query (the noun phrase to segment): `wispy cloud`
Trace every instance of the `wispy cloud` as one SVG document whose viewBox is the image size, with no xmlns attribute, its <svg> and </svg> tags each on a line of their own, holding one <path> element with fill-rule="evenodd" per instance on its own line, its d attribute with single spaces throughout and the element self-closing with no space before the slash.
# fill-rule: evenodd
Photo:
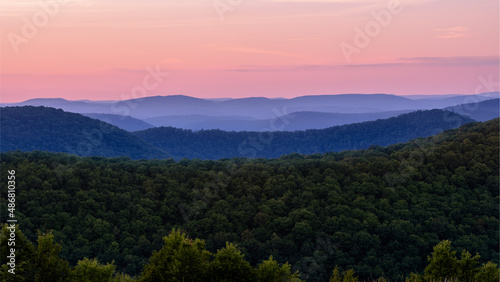
<svg viewBox="0 0 500 282">
<path fill-rule="evenodd" d="M 259 65 L 242 65 L 229 69 L 225 69 L 225 71 L 246 72 L 261 72 L 284 71 L 297 71 L 306 70 L 322 71 L 334 69 L 351 68 L 388 68 L 408 66 L 440 66 L 444 67 L 449 66 L 476 66 L 499 65 L 500 58 L 495 56 L 465 56 L 461 57 L 412 57 L 400 58 L 396 61 L 383 63 L 359 64 L 305 64 L 283 65 L 269 65 L 265 66 Z"/>
<path fill-rule="evenodd" d="M 446 39 L 452 39 L 467 36 L 469 30 L 470 29 L 466 27 L 456 26 L 458 27 L 434 29 L 438 33 L 437 38 Z"/>
<path fill-rule="evenodd" d="M 362 4 L 369 3 L 379 3 L 382 1 L 378 0 L 264 0 L 262 1 L 273 2 L 299 2 L 314 3 L 320 2 L 339 3 L 364 3 Z M 428 2 L 432 0 L 430 0 L 419 0 L 415 2 Z"/>
<path fill-rule="evenodd" d="M 322 71 L 336 69 L 340 69 L 346 67 L 351 68 L 360 67 L 358 68 L 375 67 L 391 67 L 405 65 L 405 63 L 378 63 L 376 64 L 350 64 L 346 65 L 342 64 L 306 64 L 284 65 L 270 65 L 266 66 L 258 65 L 242 65 L 235 68 L 225 69 L 225 71 L 244 72 L 261 72 L 284 71 Z"/>
<path fill-rule="evenodd" d="M 302 37 L 300 38 L 290 38 L 285 40 L 290 41 L 303 41 L 316 40 L 323 39 L 319 37 Z"/>
<path fill-rule="evenodd" d="M 499 65 L 499 56 L 461 56 L 459 57 L 416 57 L 400 58 L 400 60 L 412 63 L 415 63 L 423 65 L 446 66 L 476 66 L 495 65 Z"/>
<path fill-rule="evenodd" d="M 302 57 L 301 55 L 292 53 L 284 52 L 269 50 L 247 47 L 237 47 L 223 46 L 217 48 L 221 50 L 236 52 L 241 53 L 264 54 L 273 55 L 292 57 Z"/>
<path fill-rule="evenodd" d="M 311 3 L 347 3 L 352 4 L 356 3 L 365 5 L 374 4 L 378 4 L 383 3 L 384 5 L 388 2 L 387 1 L 375 0 L 261 0 L 264 2 L 279 2 L 290 3 L 294 2 Z M 414 0 L 410 2 L 412 3 L 410 4 L 416 4 L 432 2 L 437 1 L 435 0 Z"/>
<path fill-rule="evenodd" d="M 315 3 L 319 2 L 336 3 L 352 3 L 354 2 L 365 3 L 368 1 L 362 0 L 265 0 L 263 1 L 272 2 L 298 2 Z"/>
</svg>

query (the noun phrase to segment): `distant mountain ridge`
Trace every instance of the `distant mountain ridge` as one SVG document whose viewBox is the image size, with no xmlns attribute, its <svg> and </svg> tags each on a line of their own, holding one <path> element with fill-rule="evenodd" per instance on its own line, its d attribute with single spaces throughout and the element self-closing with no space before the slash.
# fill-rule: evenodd
<svg viewBox="0 0 500 282">
<path fill-rule="evenodd" d="M 260 97 L 215 100 L 201 99 L 182 95 L 164 96 L 157 96 L 121 101 L 69 101 L 62 99 L 35 99 L 13 104 L 1 104 L 5 106 L 20 106 L 29 105 L 53 107 L 76 113 L 94 113 L 127 115 L 135 118 L 144 119 L 165 116 L 189 115 L 224 116 L 243 116 L 256 119 L 270 119 L 296 112 L 356 113 L 369 113 L 393 111 L 404 111 L 440 109 L 465 103 L 469 101 L 482 101 L 499 97 L 499 92 L 474 95 L 460 95 L 448 97 L 441 99 L 431 98 L 425 99 L 412 99 L 394 95 L 384 94 L 350 94 L 305 96 L 287 99 L 272 99 Z"/>
<path fill-rule="evenodd" d="M 82 113 L 82 115 L 90 117 L 94 119 L 98 119 L 105 122 L 109 123 L 120 128 L 130 132 L 135 131 L 143 130 L 155 127 L 155 126 L 146 122 L 142 120 L 127 116 L 108 114 Z"/>
<path fill-rule="evenodd" d="M 181 116 L 168 116 L 146 119 L 146 121 L 158 127 L 172 127 L 192 130 L 196 131 L 201 130 L 219 129 L 225 131 L 298 131 L 310 129 L 324 129 L 329 127 L 355 123 L 387 118 L 410 112 L 411 111 L 398 111 L 354 114 L 352 113 L 335 113 L 313 112 L 296 112 L 271 119 L 253 119 L 249 117 L 235 116 L 234 117 L 193 115 Z M 272 125 L 280 121 L 284 121 L 277 127 Z"/>
<path fill-rule="evenodd" d="M 487 121 L 499 117 L 500 113 L 500 99 L 492 99 L 488 100 L 479 102 L 468 103 L 446 108 L 444 109 L 450 111 L 463 115 L 468 116 L 475 120 L 480 121 Z"/>
</svg>

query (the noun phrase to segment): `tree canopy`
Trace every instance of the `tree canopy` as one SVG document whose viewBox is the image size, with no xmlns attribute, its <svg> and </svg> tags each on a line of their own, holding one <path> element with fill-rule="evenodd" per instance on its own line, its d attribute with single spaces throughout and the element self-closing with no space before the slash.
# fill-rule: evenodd
<svg viewBox="0 0 500 282">
<path fill-rule="evenodd" d="M 117 271 L 135 277 L 149 273 L 157 275 L 146 266 L 163 267 L 161 262 L 176 262 L 168 255 L 175 249 L 184 261 L 196 261 L 200 269 L 172 263 L 162 275 L 177 277 L 218 269 L 227 262 L 227 257 L 241 258 L 233 273 L 244 273 L 249 269 L 245 261 L 254 269 L 263 268 L 253 277 L 276 277 L 268 269 L 280 270 L 288 277 L 298 271 L 300 278 L 309 281 L 327 281 L 337 265 L 338 276 L 345 277 L 351 269 L 360 280 L 382 277 L 391 281 L 399 281 L 413 273 L 442 277 L 449 274 L 441 272 L 439 265 L 444 260 L 466 277 L 496 277 L 492 267 L 498 263 L 499 237 L 499 148 L 499 120 L 470 124 L 430 137 L 385 147 L 374 146 L 363 150 L 308 155 L 292 154 L 276 159 L 226 159 L 218 161 L 184 160 L 131 160 L 127 158 L 84 157 L 36 151 L 1 153 L 0 175 L 7 175 L 7 169 L 16 169 L 16 203 L 20 207 L 16 212 L 23 235 L 17 235 L 23 247 L 19 254 L 27 258 L 36 257 L 37 253 L 27 240 L 35 243 L 39 234 L 50 236 L 41 241 L 53 264 L 60 258 L 68 262 L 69 271 L 63 267 L 54 271 L 71 274 L 82 258 L 95 259 L 105 265 L 113 263 Z M 0 181 L 0 210 L 7 210 L 6 181 Z M 44 265 L 19 264 L 28 277 L 31 269 L 44 269 Z M 213 254 L 208 261 L 204 258 L 205 251 Z M 190 238 L 174 233 L 167 235 L 174 229 Z M 440 241 L 454 242 L 450 248 Z"/>
</svg>

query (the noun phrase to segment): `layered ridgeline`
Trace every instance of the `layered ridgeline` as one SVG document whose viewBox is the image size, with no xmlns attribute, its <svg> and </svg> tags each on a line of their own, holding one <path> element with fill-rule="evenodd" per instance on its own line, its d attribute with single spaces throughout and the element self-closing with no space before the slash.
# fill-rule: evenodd
<svg viewBox="0 0 500 282">
<path fill-rule="evenodd" d="M 154 147 L 143 140 L 122 129 L 104 122 L 78 114 L 66 112 L 57 109 L 42 107 L 25 106 L 23 107 L 6 107 L 0 109 L 0 133 L 1 137 L 0 148 L 2 152 L 16 150 L 27 151 L 38 150 L 54 152 L 64 152 L 84 156 L 103 156 L 108 157 L 127 156 L 133 159 L 168 158 L 170 155 Z"/>
<path fill-rule="evenodd" d="M 429 136 L 440 131 L 457 127 L 473 120 L 458 114 L 441 110 L 419 111 L 383 120 L 333 127 L 321 130 L 313 130 L 290 132 L 229 132 L 218 130 L 196 131 L 161 127 L 131 133 L 104 122 L 80 115 L 50 108 L 25 106 L 1 108 L 0 132 L 2 136 L 0 148 L 2 152 L 14 150 L 28 151 L 37 150 L 56 152 L 66 152 L 82 156 L 103 156 L 108 157 L 127 156 L 133 159 L 160 159 L 172 157 L 179 159 L 185 158 L 214 159 L 241 157 L 255 157 L 274 158 L 285 154 L 298 153 L 307 154 L 366 148 L 372 145 L 379 145 L 383 146 L 407 141 L 413 138 Z M 281 128 L 288 121 L 284 118 L 272 121 L 269 127 Z"/>
<path fill-rule="evenodd" d="M 142 120 L 123 115 L 109 114 L 83 114 L 87 116 L 105 121 L 128 131 L 136 131 L 143 130 L 154 127 L 159 127 L 163 126 L 194 130 L 220 129 L 226 131 L 291 131 L 313 129 L 324 129 L 330 127 L 348 124 L 385 119 L 414 111 L 415 110 L 407 110 L 361 113 L 333 113 L 308 111 L 288 113 L 284 109 L 283 112 L 277 111 L 275 115 L 281 115 L 272 119 L 258 119 L 250 117 L 240 116 L 226 116 L 222 115 L 214 116 L 202 115 L 198 114 L 194 115 L 171 115 L 149 118 Z M 494 99 L 478 102 L 480 99 L 468 96 L 468 98 L 463 98 L 463 102 L 476 101 L 472 103 L 467 103 L 445 108 L 443 109 L 467 116 L 477 121 L 486 121 L 494 118 L 499 117 L 499 99 Z M 269 126 L 281 120 L 287 122 L 278 127 Z"/>
<path fill-rule="evenodd" d="M 10 104 L 0 104 L 4 106 L 23 106 L 27 105 L 60 108 L 66 111 L 78 113 L 98 113 L 128 115 L 135 118 L 144 119 L 173 115 L 237 116 L 258 119 L 267 119 L 276 117 L 277 112 L 282 114 L 307 111 L 309 112 L 344 113 L 372 113 L 392 111 L 406 111 L 440 109 L 470 102 L 478 102 L 494 98 L 499 98 L 499 92 L 492 92 L 475 95 L 427 96 L 414 97 L 411 99 L 407 97 L 385 94 L 351 94 L 329 95 L 310 95 L 287 99 L 273 99 L 261 97 L 255 97 L 221 100 L 202 99 L 180 95 L 147 97 L 120 101 L 70 101 L 59 98 L 46 99 L 42 98 L 29 100 L 20 103 Z"/>
<path fill-rule="evenodd" d="M 83 114 L 112 124 L 128 131 L 134 131 L 161 126 L 195 130 L 218 129 L 228 131 L 288 131 L 326 128 L 339 125 L 383 119 L 418 110 L 442 109 L 454 111 L 478 121 L 484 121 L 498 117 L 498 109 L 474 105 L 460 105 L 466 103 L 479 103 L 500 97 L 498 92 L 473 95 L 439 95 L 401 96 L 382 94 L 363 94 L 315 95 L 284 99 L 273 99 L 258 97 L 235 99 L 202 99 L 181 95 L 148 97 L 121 101 L 92 101 L 88 100 L 70 101 L 59 98 L 40 98 L 12 104 L 0 104 L 0 106 L 43 106 L 61 109 L 65 111 Z M 288 121 L 283 128 L 273 128 L 269 126 L 277 116 Z"/>
<path fill-rule="evenodd" d="M 500 111 L 500 99 L 492 99 L 484 101 L 468 103 L 446 108 L 444 110 L 452 111 L 459 114 L 467 116 L 477 121 L 487 121 L 499 117 Z"/>
<path fill-rule="evenodd" d="M 394 111 L 371 113 L 336 113 L 314 112 L 296 112 L 271 119 L 255 119 L 236 116 L 215 116 L 193 115 L 171 116 L 165 116 L 146 119 L 146 121 L 158 127 L 173 127 L 194 130 L 220 129 L 226 131 L 291 131 L 313 129 L 324 129 L 329 127 L 388 118 L 396 116 L 400 114 L 411 112 L 411 110 L 406 111 Z M 279 127 L 271 127 L 271 125 L 280 121 L 286 120 L 288 122 Z"/>
<path fill-rule="evenodd" d="M 21 229 L 31 241 L 35 242 L 37 229 L 44 233 L 52 228 L 55 241 L 63 245 L 61 256 L 72 265 L 85 257 L 96 258 L 102 263 L 114 261 L 119 271 L 137 276 L 154 251 L 164 248 L 163 238 L 174 228 L 180 228 L 191 238 L 204 238 L 207 250 L 213 253 L 225 247 L 227 241 L 237 244 L 253 268 L 271 256 L 280 263 L 288 262 L 308 281 L 327 281 L 336 265 L 342 271 L 352 268 L 362 280 L 384 276 L 392 281 L 399 281 L 411 272 L 422 273 L 434 246 L 443 240 L 450 240 L 459 257 L 463 249 L 482 255 L 476 267 L 489 260 L 498 264 L 499 252 L 499 118 L 485 123 L 473 123 L 430 137 L 390 146 L 306 156 L 294 154 L 271 160 L 260 159 L 252 160 L 239 158 L 217 161 L 185 160 L 177 162 L 170 160 L 132 161 L 125 158 L 83 158 L 75 156 L 42 152 L 13 152 L 0 154 L 2 161 L 0 175 L 7 175 L 7 170 L 16 170 L 17 195 L 16 200 L 16 214 Z M 7 210 L 6 181 L 0 181 L 0 210 Z"/>
<path fill-rule="evenodd" d="M 143 130 L 156 127 L 142 120 L 138 119 L 128 116 L 112 114 L 104 114 L 86 113 L 82 114 L 82 115 L 90 117 L 94 119 L 97 119 L 113 125 L 130 132 L 135 131 Z"/>
<path fill-rule="evenodd" d="M 367 148 L 372 145 L 385 146 L 401 142 L 405 142 L 413 138 L 430 136 L 444 130 L 454 128 L 473 120 L 455 113 L 439 110 L 431 110 L 427 111 L 418 111 L 383 120 L 352 124 L 319 130 L 312 130 L 289 132 L 229 132 L 218 130 L 209 130 L 195 131 L 166 127 L 153 128 L 142 131 L 134 132 L 135 135 L 178 158 L 216 159 L 237 157 L 262 158 L 274 158 L 284 155 L 294 153 L 308 154 Z M 268 123 L 270 128 L 285 127 L 287 119 L 278 119 Z"/>
</svg>

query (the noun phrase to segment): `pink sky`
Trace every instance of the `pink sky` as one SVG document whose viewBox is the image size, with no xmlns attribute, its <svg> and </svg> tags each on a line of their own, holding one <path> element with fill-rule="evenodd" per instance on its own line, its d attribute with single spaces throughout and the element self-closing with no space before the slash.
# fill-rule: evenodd
<svg viewBox="0 0 500 282">
<path fill-rule="evenodd" d="M 58 97 L 67 99 L 116 100 L 130 98 L 132 90 L 142 86 L 144 77 L 148 75 L 146 68 L 158 68 L 170 75 L 146 91 L 148 96 L 180 94 L 203 98 L 264 96 L 269 97 L 293 97 L 305 95 L 351 93 L 432 94 L 474 94 L 482 78 L 493 77 L 494 82 L 499 80 L 499 0 L 493 0 L 401 0 L 399 9 L 387 10 L 396 0 L 293 0 L 148 0 L 144 1 L 120 0 L 42 0 L 49 8 L 46 12 L 36 0 L 5 0 L 0 3 L 1 28 L 0 63 L 1 103 L 16 102 L 39 97 Z M 373 27 L 369 43 L 362 46 L 355 44 L 356 28 Z M 348 61 L 340 48 L 341 43 L 357 48 Z M 380 12 L 391 17 L 383 26 L 374 20 L 374 13 Z M 231 5 L 220 17 L 213 4 Z M 24 20 L 34 23 L 35 30 L 29 30 Z"/>
</svg>

